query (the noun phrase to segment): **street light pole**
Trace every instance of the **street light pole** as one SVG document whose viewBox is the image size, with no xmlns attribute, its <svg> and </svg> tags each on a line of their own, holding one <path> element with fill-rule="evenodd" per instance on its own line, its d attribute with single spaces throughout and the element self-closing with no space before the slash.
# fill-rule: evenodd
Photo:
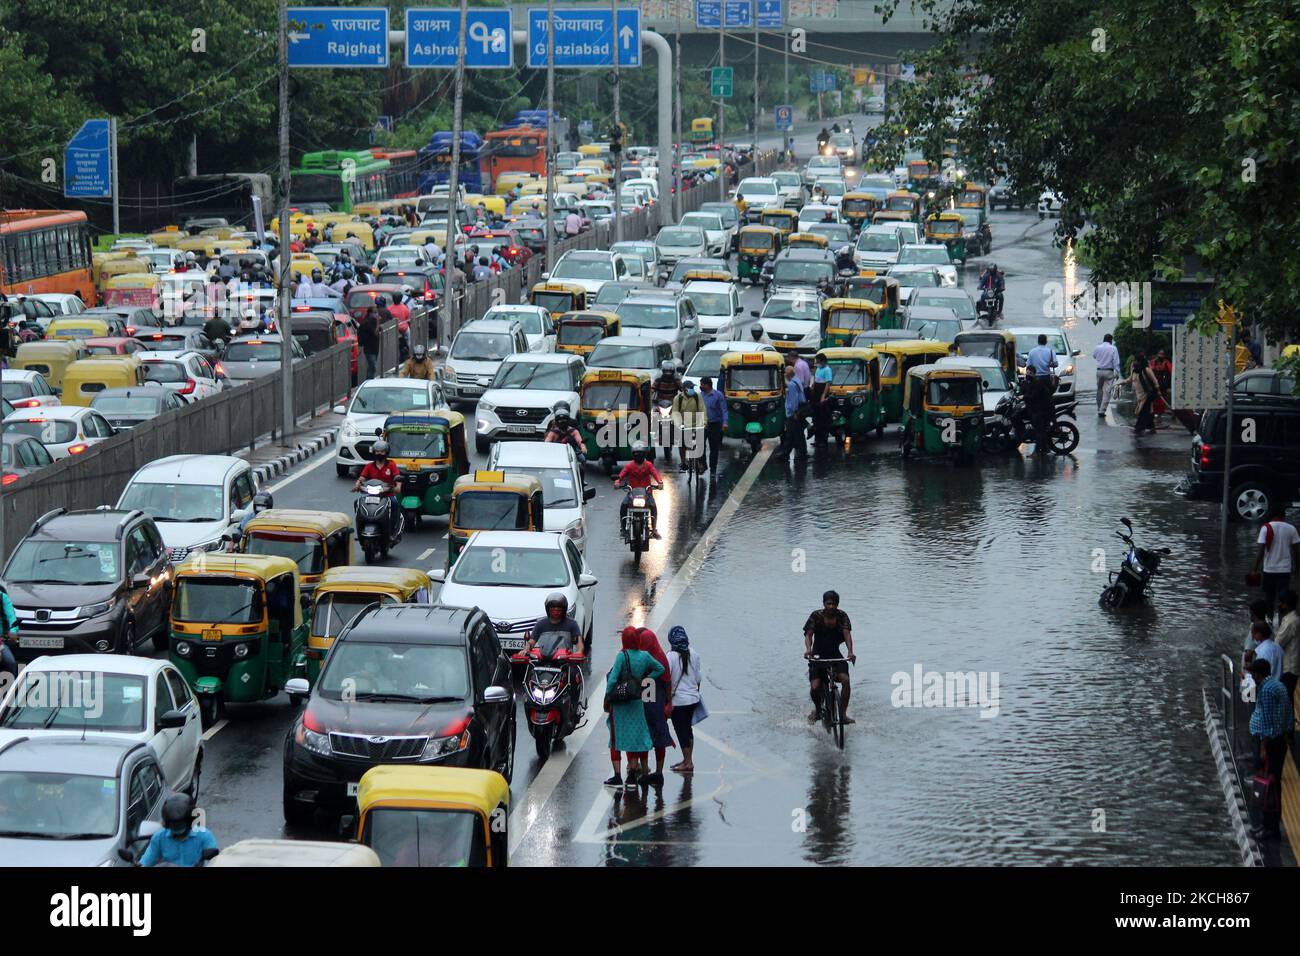
<svg viewBox="0 0 1300 956">
<path fill-rule="evenodd" d="M 685 0 L 677 0 L 677 7 L 674 61 L 674 99 L 675 123 L 674 154 L 670 157 L 660 157 L 660 163 L 671 161 L 674 169 L 673 216 L 675 222 L 681 219 L 681 197 L 682 183 L 680 161 L 682 150 L 682 108 L 681 75 L 681 4 Z"/>
<path fill-rule="evenodd" d="M 613 53 L 613 121 L 616 128 L 621 128 L 621 109 L 619 55 L 618 0 L 611 0 L 611 45 Z M 623 239 L 623 218 L 621 202 L 621 152 L 614 154 L 614 238 L 616 242 Z"/>
<path fill-rule="evenodd" d="M 281 422 L 281 443 L 287 445 L 290 435 L 295 429 L 294 396 L 290 298 L 290 264 L 292 259 L 290 225 L 291 182 L 290 177 L 290 119 L 288 45 L 288 20 L 286 0 L 279 0 L 278 8 L 279 124 L 279 169 L 281 189 L 281 200 L 279 230 L 279 284 L 277 304 L 278 319 L 277 328 L 280 334 L 280 366 L 282 411 Z"/>
<path fill-rule="evenodd" d="M 758 7 L 757 0 L 751 0 L 751 13 L 753 21 L 753 49 L 754 57 L 753 80 L 753 144 L 756 154 L 759 120 L 759 58 L 760 54 L 758 20 Z"/>
<path fill-rule="evenodd" d="M 546 81 L 547 97 L 546 150 L 546 205 L 545 212 L 546 228 L 545 265 L 548 272 L 554 268 L 554 236 L 555 228 L 553 214 L 554 170 L 556 161 L 554 131 L 554 50 L 555 16 L 553 0 L 547 0 L 547 77 Z"/>
<path fill-rule="evenodd" d="M 719 96 L 719 119 L 717 140 L 718 144 L 718 167 L 719 197 L 720 201 L 726 201 L 725 136 L 725 97 Z M 725 67 L 725 32 L 726 0 L 719 0 L 719 29 L 718 33 L 719 43 L 719 68 Z"/>
<path fill-rule="evenodd" d="M 446 247 L 444 254 L 444 277 L 442 295 L 442 319 L 439 340 L 445 335 L 449 342 L 455 331 L 455 299 L 454 276 L 456 267 L 455 238 L 460 232 L 456 216 L 458 203 L 459 173 L 463 119 L 463 95 L 464 89 L 467 0 L 460 0 L 458 28 L 457 62 L 454 83 L 453 124 L 453 138 L 451 146 L 451 165 L 448 182 L 449 188 L 447 214 Z"/>
</svg>

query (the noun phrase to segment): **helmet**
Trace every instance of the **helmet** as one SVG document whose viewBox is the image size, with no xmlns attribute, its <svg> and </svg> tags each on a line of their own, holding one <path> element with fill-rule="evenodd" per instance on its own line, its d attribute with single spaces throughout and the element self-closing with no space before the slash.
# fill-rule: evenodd
<svg viewBox="0 0 1300 956">
<path fill-rule="evenodd" d="M 661 372 L 668 374 L 675 373 L 676 369 L 675 363 L 670 360 L 664 360 L 660 366 Z"/>
<path fill-rule="evenodd" d="M 268 492 L 259 492 L 253 496 L 253 511 L 257 512 L 274 507 L 273 496 Z"/>
<path fill-rule="evenodd" d="M 561 613 L 561 619 L 567 615 L 568 607 L 568 599 L 563 593 L 557 591 L 549 594 L 546 599 L 544 607 L 548 618 L 553 608 L 558 608 Z"/>
<path fill-rule="evenodd" d="M 567 417 L 571 414 L 571 410 L 569 404 L 563 401 L 558 401 L 553 407 L 553 413 L 556 418 L 563 417 Z"/>
<path fill-rule="evenodd" d="M 401 289 L 402 294 L 407 297 L 414 297 L 415 291 L 413 287 L 408 285 L 403 285 Z"/>
<path fill-rule="evenodd" d="M 388 306 L 388 300 L 386 296 L 380 295 L 375 298 L 375 305 L 379 307 Z"/>
<path fill-rule="evenodd" d="M 647 456 L 647 447 L 645 443 L 641 441 L 637 441 L 632 446 L 632 451 L 633 459 L 638 463 L 644 462 Z"/>
<path fill-rule="evenodd" d="M 387 457 L 389 452 L 389 445 L 387 441 L 381 439 L 373 444 L 371 450 L 372 456 L 376 458 L 381 457 Z"/>
<path fill-rule="evenodd" d="M 412 350 L 412 357 L 417 362 L 423 362 L 427 355 L 427 348 L 423 345 L 415 345 Z"/>
<path fill-rule="evenodd" d="M 320 281 L 322 278 L 322 274 L 321 270 L 317 269 L 313 269 L 311 273 L 313 280 Z"/>
<path fill-rule="evenodd" d="M 756 323 L 752 326 L 751 331 L 752 337 L 756 340 L 761 339 L 764 333 L 764 330 L 761 324 Z"/>
<path fill-rule="evenodd" d="M 187 835 L 192 828 L 193 820 L 194 803 L 192 797 L 183 793 L 174 793 L 165 800 L 162 810 L 162 823 L 174 836 L 183 837 Z"/>
</svg>

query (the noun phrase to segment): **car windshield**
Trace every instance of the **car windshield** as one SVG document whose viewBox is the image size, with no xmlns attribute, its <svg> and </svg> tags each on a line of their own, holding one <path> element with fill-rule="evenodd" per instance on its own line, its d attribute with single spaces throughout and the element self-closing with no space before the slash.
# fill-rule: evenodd
<svg viewBox="0 0 1300 956">
<path fill-rule="evenodd" d="M 739 221 L 739 212 L 736 207 L 728 203 L 724 204 L 714 203 L 706 203 L 701 208 L 700 212 L 708 212 L 720 217 L 723 223 L 729 226 Z"/>
<path fill-rule="evenodd" d="M 832 361 L 828 363 L 832 373 L 833 379 L 832 384 L 850 386 L 867 384 L 868 367 L 866 362 L 855 361 Z"/>
<path fill-rule="evenodd" d="M 815 296 L 808 295 L 794 297 L 775 297 L 769 300 L 762 311 L 762 318 L 788 318 L 806 321 L 817 321 L 820 316 L 820 306 Z"/>
<path fill-rule="evenodd" d="M 150 351 L 183 351 L 186 347 L 186 336 L 155 335 L 148 335 L 140 338 Z"/>
<path fill-rule="evenodd" d="M 872 313 L 865 309 L 840 308 L 831 310 L 828 317 L 827 327 L 831 329 L 857 331 L 867 331 L 873 326 Z"/>
<path fill-rule="evenodd" d="M 84 729 L 105 732 L 138 733 L 145 730 L 145 680 L 142 676 L 78 670 L 74 671 L 36 670 L 29 668 L 23 673 L 11 704 L 0 715 L 0 726 L 9 729 L 71 730 L 80 731 Z"/>
<path fill-rule="evenodd" d="M 640 258 L 648 265 L 653 259 L 653 246 L 637 242 L 619 242 L 611 245 L 611 251 L 619 253 L 626 258 Z"/>
<path fill-rule="evenodd" d="M 812 157 L 808 163 L 808 168 L 813 169 L 827 168 L 836 169 L 840 169 L 840 160 L 836 157 Z"/>
<path fill-rule="evenodd" d="M 703 232 L 698 228 L 665 228 L 660 231 L 656 240 L 656 245 L 675 247 L 685 246 L 692 247 L 702 246 L 705 241 Z"/>
<path fill-rule="evenodd" d="M 601 382 L 597 381 L 586 386 L 582 394 L 581 404 L 584 410 L 624 410 L 635 407 L 635 390 L 633 384 L 626 382 Z"/>
<path fill-rule="evenodd" d="M 739 187 L 737 195 L 742 198 L 749 196 L 769 196 L 774 195 L 779 191 L 775 182 L 763 182 L 751 180 L 745 180 Z"/>
<path fill-rule="evenodd" d="M 675 329 L 678 323 L 677 307 L 671 304 L 663 305 L 647 303 L 629 302 L 625 300 L 615 308 L 621 318 L 623 327 L 630 327 L 662 330 Z"/>
<path fill-rule="evenodd" d="M 251 342 L 232 342 L 221 357 L 224 363 L 241 362 L 279 362 L 281 354 L 281 346 L 279 342 L 255 341 Z"/>
<path fill-rule="evenodd" d="M 829 141 L 832 146 L 846 146 L 850 147 L 854 145 L 852 135 L 847 133 L 838 133 L 831 136 Z"/>
<path fill-rule="evenodd" d="M 467 361 L 475 361 L 488 362 L 499 361 L 513 352 L 511 335 L 504 333 L 495 333 L 463 331 L 457 335 L 449 358 Z"/>
<path fill-rule="evenodd" d="M 5 568 L 4 579 L 9 583 L 47 583 L 81 585 L 119 583 L 118 544 L 110 542 L 78 542 L 28 538 L 19 545 Z"/>
<path fill-rule="evenodd" d="M 832 248 L 852 243 L 852 234 L 851 227 L 846 224 L 828 223 L 816 223 L 808 227 L 808 232 L 827 238 Z"/>
<path fill-rule="evenodd" d="M 457 494 L 453 503 L 452 525 L 462 530 L 527 530 L 529 526 L 528 499 L 525 495 L 503 491 L 463 491 Z"/>
<path fill-rule="evenodd" d="M 889 270 L 888 275 L 896 277 L 901 286 L 913 288 L 935 288 L 941 285 L 940 278 L 934 270 L 927 269 L 919 270 Z"/>
<path fill-rule="evenodd" d="M 389 809 L 381 806 L 367 813 L 362 843 L 373 849 L 384 867 L 478 867 L 486 864 L 486 843 L 482 836 L 483 828 L 480 817 L 476 813 L 444 809 L 418 810 L 407 807 Z"/>
<path fill-rule="evenodd" d="M 612 260 L 606 257 L 581 257 L 569 255 L 556 265 L 550 276 L 554 280 L 572 279 L 613 279 L 615 275 Z M 599 210 L 609 212 L 609 207 L 595 207 Z"/>
<path fill-rule="evenodd" d="M 30 382 L 16 381 L 6 381 L 0 388 L 0 392 L 6 400 L 14 401 L 29 397 L 34 394 L 34 387 Z"/>
<path fill-rule="evenodd" d="M 953 295 L 944 295 L 928 294 L 922 290 L 917 296 L 913 303 L 917 306 L 926 306 L 950 309 L 960 320 L 974 320 L 976 316 L 975 306 L 967 294 Z"/>
<path fill-rule="evenodd" d="M 38 419 L 22 420 L 4 422 L 4 430 L 28 435 L 47 445 L 67 444 L 77 439 L 78 431 L 76 423 L 71 421 Z"/>
<path fill-rule="evenodd" d="M 356 393 L 349 413 L 370 414 L 387 414 L 414 409 L 425 409 L 429 407 L 429 395 L 426 387 L 410 388 L 397 386 L 363 385 Z"/>
<path fill-rule="evenodd" d="M 705 230 L 721 231 L 723 227 L 720 217 L 714 214 L 698 213 L 691 213 L 682 217 L 681 222 L 682 227 L 692 226 Z"/>
<path fill-rule="evenodd" d="M 115 777 L 30 771 L 0 771 L 0 838 L 57 839 L 104 839 L 112 837 L 118 828 L 119 789 Z"/>
<path fill-rule="evenodd" d="M 317 691 L 325 699 L 342 700 L 346 693 L 349 700 L 392 700 L 425 703 L 461 701 L 469 695 L 469 680 L 466 648 L 455 645 L 385 643 L 345 640 L 332 647 L 325 669 L 320 678 Z"/>
<path fill-rule="evenodd" d="M 365 592 L 331 592 L 318 598 L 313 608 L 310 632 L 313 636 L 336 637 L 359 613 L 371 604 L 389 604 L 395 602 L 391 596 Z"/>
<path fill-rule="evenodd" d="M 426 428 L 402 428 L 389 428 L 385 434 L 389 445 L 390 457 L 405 459 L 440 459 L 448 456 L 446 432 L 440 429 Z"/>
<path fill-rule="evenodd" d="M 252 624 L 262 620 L 262 597 L 260 588 L 252 582 L 237 578 L 187 575 L 177 579 L 173 616 L 178 621 L 214 624 L 223 623 Z"/>
<path fill-rule="evenodd" d="M 567 468 L 520 467 L 506 465 L 505 470 L 515 474 L 525 474 L 537 477 L 543 487 L 543 503 L 545 508 L 571 508 L 579 506 L 578 493 L 574 485 L 573 472 Z"/>
<path fill-rule="evenodd" d="M 845 192 L 845 183 L 832 180 L 821 180 L 818 184 L 822 190 L 827 196 L 842 197 Z"/>
<path fill-rule="evenodd" d="M 156 361 L 149 361 L 144 364 L 145 381 L 161 383 L 179 383 L 187 381 L 188 375 L 186 368 L 179 363 Z"/>
<path fill-rule="evenodd" d="M 700 349 L 684 373 L 685 376 L 698 379 L 706 376 L 717 379 L 719 373 L 721 360 L 724 351 L 713 349 Z"/>
<path fill-rule="evenodd" d="M 497 389 L 529 389 L 572 390 L 573 381 L 568 364 L 534 362 L 512 362 L 501 365 L 490 387 Z"/>
<path fill-rule="evenodd" d="M 223 488 L 219 485 L 205 485 L 174 483 L 132 482 L 123 494 L 119 507 L 124 510 L 141 510 L 160 522 L 200 522 L 221 520 L 225 517 Z"/>
<path fill-rule="evenodd" d="M 936 406 L 977 406 L 982 404 L 980 393 L 980 380 L 964 377 L 962 378 L 933 378 L 928 384 L 928 404 Z"/>
<path fill-rule="evenodd" d="M 980 375 L 983 382 L 985 391 L 1007 391 L 1006 377 L 1002 369 L 997 366 L 981 366 L 975 369 Z"/>
<path fill-rule="evenodd" d="M 458 584 L 473 586 L 499 586 L 541 588 L 559 588 L 567 586 L 570 582 L 568 566 L 561 550 L 511 547 L 475 546 L 464 550 L 452 573 L 452 581 Z"/>
<path fill-rule="evenodd" d="M 776 172 L 772 177 L 777 184 L 782 187 L 786 187 L 801 186 L 801 181 L 799 175 L 795 172 Z"/>
<path fill-rule="evenodd" d="M 873 252 L 898 252 L 899 245 L 895 234 L 865 232 L 859 238 L 856 247 L 858 251 Z"/>
<path fill-rule="evenodd" d="M 685 293 L 686 297 L 694 304 L 697 314 L 713 316 L 729 316 L 733 314 L 732 300 L 730 295 L 725 293 L 696 291 L 688 289 Z"/>
<path fill-rule="evenodd" d="M 948 320 L 944 319 L 931 320 L 915 318 L 907 320 L 906 330 L 917 332 L 917 338 L 940 341 L 951 341 L 954 336 L 962 331 L 962 322 L 957 319 Z"/>
<path fill-rule="evenodd" d="M 793 260 L 781 260 L 775 266 L 773 272 L 773 282 L 778 283 L 815 284 L 824 279 L 831 279 L 834 275 L 834 268 L 830 262 L 816 262 Z"/>
<path fill-rule="evenodd" d="M 319 539 L 312 535 L 287 532 L 275 532 L 258 529 L 248 531 L 245 535 L 244 540 L 246 553 L 284 557 L 294 561 L 302 574 L 320 574 L 324 569 L 324 550 Z"/>
<path fill-rule="evenodd" d="M 1016 334 L 1016 350 L 1018 354 L 1024 355 L 1038 345 L 1038 334 Z M 1064 338 L 1059 334 L 1047 334 L 1047 343 L 1057 355 L 1065 355 L 1068 351 Z"/>
<path fill-rule="evenodd" d="M 484 319 L 503 319 L 518 322 L 525 334 L 534 335 L 541 335 L 544 331 L 540 314 L 530 310 L 489 310 L 489 313 L 485 314 Z"/>
<path fill-rule="evenodd" d="M 773 366 L 755 366 L 733 365 L 727 370 L 726 391 L 774 391 L 779 389 L 778 377 L 780 370 Z"/>
</svg>

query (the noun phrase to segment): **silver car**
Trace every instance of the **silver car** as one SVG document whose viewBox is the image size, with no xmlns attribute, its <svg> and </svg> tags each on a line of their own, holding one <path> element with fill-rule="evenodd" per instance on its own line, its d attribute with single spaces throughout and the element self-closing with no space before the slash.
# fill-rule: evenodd
<svg viewBox="0 0 1300 956">
<path fill-rule="evenodd" d="M 230 383 L 239 384 L 277 372 L 281 366 L 281 337 L 277 334 L 236 336 L 227 346 L 221 357 L 221 364 Z M 290 351 L 295 361 L 306 357 L 297 341 L 291 338 Z"/>
</svg>

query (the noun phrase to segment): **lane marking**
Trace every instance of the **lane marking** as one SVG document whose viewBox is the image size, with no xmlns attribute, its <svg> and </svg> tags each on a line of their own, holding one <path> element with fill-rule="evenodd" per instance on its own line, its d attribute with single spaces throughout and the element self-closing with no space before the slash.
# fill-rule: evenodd
<svg viewBox="0 0 1300 956">
<path fill-rule="evenodd" d="M 511 814 L 509 851 L 512 855 L 543 811 L 552 794 L 556 790 L 598 723 L 604 725 L 603 715 L 604 681 L 592 680 L 592 692 L 587 708 L 588 722 L 569 738 L 563 753 L 552 753 Z M 680 566 L 652 612 L 646 626 L 657 633 L 699 570 L 727 522 L 732 518 L 773 452 L 773 445 L 767 444 L 761 448 L 730 492 L 727 500 L 718 511 L 684 563 Z"/>
<path fill-rule="evenodd" d="M 318 452 L 321 456 L 318 460 L 302 469 L 296 471 L 279 481 L 261 490 L 269 492 L 273 492 L 282 488 L 328 463 L 333 463 L 335 456 Z"/>
<path fill-rule="evenodd" d="M 424 561 L 430 557 L 437 549 L 434 547 L 430 547 L 419 554 L 416 560 L 420 562 Z"/>
<path fill-rule="evenodd" d="M 227 725 L 228 721 L 226 718 L 222 718 L 212 725 L 207 731 L 203 733 L 202 738 L 205 741 L 212 739 L 221 729 Z"/>
</svg>

